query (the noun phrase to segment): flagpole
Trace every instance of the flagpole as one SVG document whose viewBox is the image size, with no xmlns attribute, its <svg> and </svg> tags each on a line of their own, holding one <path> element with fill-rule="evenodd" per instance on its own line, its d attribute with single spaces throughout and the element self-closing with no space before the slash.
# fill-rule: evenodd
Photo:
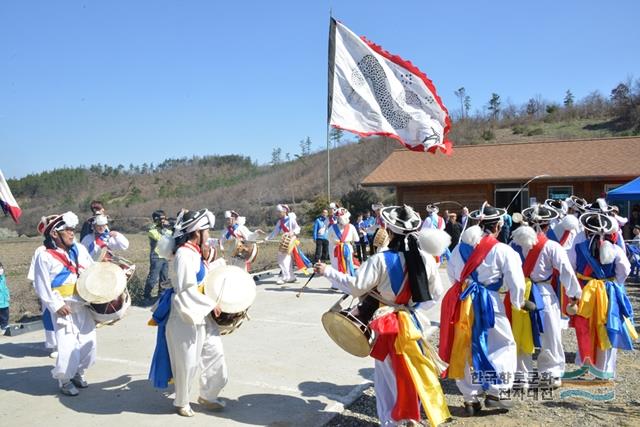
<svg viewBox="0 0 640 427">
<path fill-rule="evenodd" d="M 327 154 L 327 199 L 328 203 L 331 203 L 331 193 L 330 172 L 330 141 L 329 136 L 330 130 L 330 126 L 331 125 L 327 124 L 326 134 Z"/>
<path fill-rule="evenodd" d="M 330 163 L 330 126 L 332 105 L 334 61 L 335 51 L 335 22 L 332 16 L 332 11 L 330 8 L 330 24 L 328 50 L 328 92 L 327 105 L 328 103 L 327 114 L 326 143 L 327 147 L 327 202 L 331 204 L 331 186 Z"/>
</svg>

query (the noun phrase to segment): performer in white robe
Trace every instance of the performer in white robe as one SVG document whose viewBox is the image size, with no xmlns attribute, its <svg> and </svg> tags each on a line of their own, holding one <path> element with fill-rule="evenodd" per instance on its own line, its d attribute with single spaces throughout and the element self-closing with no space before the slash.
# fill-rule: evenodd
<svg viewBox="0 0 640 427">
<path fill-rule="evenodd" d="M 409 206 L 387 206 L 381 210 L 381 215 L 392 237 L 388 248 L 383 249 L 364 262 L 354 277 L 340 272 L 331 266 L 316 263 L 316 272 L 322 274 L 341 290 L 356 297 L 364 297 L 373 290 L 378 292 L 381 299 L 399 307 L 403 313 L 410 313 L 411 323 L 419 328 L 423 337 L 430 324 L 426 314 L 433 309 L 443 293 L 443 286 L 432 255 L 424 251 L 426 247 L 437 253 L 449 244 L 450 239 L 446 233 L 436 231 L 416 233 L 420 225 L 420 217 Z M 374 382 L 378 417 L 382 426 L 396 426 L 408 421 L 417 422 L 420 417 L 417 396 L 398 391 L 406 389 L 407 385 L 417 392 L 432 425 L 437 425 L 445 421 L 450 416 L 437 376 L 442 363 L 434 353 L 427 352 L 425 341 L 420 341 L 424 352 L 419 350 L 412 354 L 402 353 L 411 367 L 421 363 L 427 372 L 412 381 L 398 364 L 396 351 L 386 352 L 383 338 L 379 338 L 372 352 L 375 362 Z M 378 310 L 369 324 L 374 330 L 391 315 L 397 316 L 393 309 L 388 307 Z M 391 346 L 397 345 L 398 341 L 390 341 Z"/>
<path fill-rule="evenodd" d="M 215 302 L 203 294 L 199 287 L 206 275 L 209 257 L 205 244 L 209 238 L 208 230 L 214 226 L 215 218 L 211 212 L 204 209 L 199 211 L 183 211 L 177 218 L 173 236 L 175 240 L 175 257 L 174 262 L 175 278 L 172 282 L 171 308 L 166 327 L 166 337 L 175 388 L 174 405 L 181 416 L 192 417 L 194 413 L 190 406 L 190 393 L 197 374 L 200 370 L 200 382 L 198 403 L 208 409 L 216 411 L 224 409 L 224 403 L 217 398 L 219 394 L 228 381 L 228 373 L 218 327 L 209 314 L 213 311 L 216 316 L 221 314 Z"/>
<path fill-rule="evenodd" d="M 114 231 L 110 231 L 108 227 L 108 219 L 106 215 L 97 215 L 92 223 L 93 232 L 85 236 L 81 242 L 87 249 L 92 257 L 97 257 L 104 247 L 110 252 L 118 250 L 126 250 L 129 246 L 129 241 L 122 233 Z M 112 254 L 108 253 L 104 256 L 107 261 Z"/>
<path fill-rule="evenodd" d="M 421 228 L 424 229 L 435 229 L 444 230 L 446 225 L 445 221 L 442 217 L 438 215 L 439 209 L 437 205 L 431 204 L 427 204 L 426 209 L 427 214 L 423 222 Z"/>
<path fill-rule="evenodd" d="M 575 377 L 590 373 L 597 379 L 614 379 L 616 374 L 617 349 L 633 350 L 633 341 L 638 339 L 637 333 L 629 321 L 633 316 L 633 311 L 625 290 L 624 284 L 630 272 L 630 264 L 625 253 L 620 246 L 612 243 L 615 219 L 598 212 L 586 212 L 579 217 L 584 230 L 579 233 L 568 255 L 582 287 L 582 297 L 577 315 L 572 317 L 571 324 L 575 329 L 578 342 L 575 364 L 582 368 L 565 376 Z M 606 313 L 606 322 L 604 334 L 597 333 L 597 328 L 590 328 L 590 321 L 599 313 Z"/>
<path fill-rule="evenodd" d="M 522 215 L 527 224 L 523 224 L 513 232 L 511 245 L 521 257 L 525 278 L 532 282 L 530 298 L 536 305 L 537 313 L 531 321 L 538 336 L 534 341 L 538 341 L 540 352 L 537 359 L 539 384 L 556 388 L 561 385 L 561 379 L 565 371 L 565 356 L 562 341 L 561 297 L 563 286 L 567 296 L 571 299 L 574 307 L 581 294 L 581 290 L 565 249 L 557 242 L 548 238 L 549 224 L 555 221 L 560 214 L 546 206 L 535 205 L 522 211 Z M 528 343 L 522 348 L 518 348 L 518 374 L 523 378 L 517 378 L 526 389 L 527 381 L 532 379 L 534 343 Z M 538 329 L 536 321 L 541 319 L 542 331 Z M 519 337 L 515 336 L 517 343 Z"/>
<path fill-rule="evenodd" d="M 291 212 L 289 206 L 285 204 L 279 204 L 276 208 L 279 215 L 279 219 L 276 223 L 274 230 L 272 232 L 265 240 L 270 240 L 276 237 L 280 234 L 288 234 L 295 238 L 300 232 L 300 227 L 297 222 L 295 213 Z M 281 275 L 277 281 L 277 284 L 294 283 L 297 281 L 294 271 L 294 262 L 291 253 L 284 253 L 279 251 L 277 259 L 281 271 Z"/>
<path fill-rule="evenodd" d="M 241 216 L 236 212 L 232 210 L 224 212 L 225 222 L 226 222 L 225 227 L 221 232 L 221 236 L 218 242 L 219 246 L 222 251 L 228 250 L 230 252 L 232 248 L 237 242 L 248 241 L 255 241 L 261 234 L 265 234 L 260 230 L 256 230 L 255 232 L 251 232 L 245 224 L 246 218 Z M 249 263 L 241 259 L 232 256 L 229 252 L 226 256 L 229 265 L 236 265 L 248 271 L 250 266 Z"/>
<path fill-rule="evenodd" d="M 374 216 L 370 224 L 366 229 L 366 231 L 371 237 L 369 238 L 370 244 L 370 254 L 373 254 L 383 249 L 387 245 L 376 246 L 375 243 L 381 241 L 381 239 L 376 240 L 376 236 L 378 232 L 378 230 L 383 229 L 383 231 L 386 227 L 380 215 L 381 210 L 385 207 L 383 204 L 378 202 L 371 205 L 371 208 L 374 213 Z M 388 239 L 385 239 L 386 243 L 388 243 Z"/>
<path fill-rule="evenodd" d="M 353 263 L 353 255 L 354 253 L 353 244 L 360 241 L 357 229 L 353 224 L 350 224 L 350 214 L 348 210 L 344 208 L 338 208 L 336 211 L 337 222 L 328 227 L 329 253 L 332 267 L 337 270 L 351 275 L 355 275 L 355 267 Z"/>
<path fill-rule="evenodd" d="M 571 247 L 576 236 L 580 229 L 580 224 L 577 217 L 575 215 L 569 214 L 569 208 L 566 201 L 549 199 L 545 201 L 544 205 L 558 213 L 558 216 L 550 222 L 546 234 L 548 238 L 558 243 L 567 251 Z"/>
<path fill-rule="evenodd" d="M 461 237 L 461 241 L 454 249 L 447 267 L 449 279 L 454 284 L 444 297 L 441 310 L 440 355 L 449 365 L 448 377 L 456 379 L 456 383 L 464 398 L 465 410 L 469 416 L 476 415 L 481 409 L 480 397 L 486 394 L 485 406 L 509 409 L 513 404 L 504 396 L 512 387 L 517 361 L 516 345 L 510 324 L 505 312 L 505 306 L 498 292 L 503 286 L 510 291 L 510 303 L 518 307 L 524 306 L 525 283 L 519 256 L 511 247 L 496 240 L 503 224 L 505 210 L 490 206 L 485 202 L 480 209 L 470 213 L 470 219 L 479 221 L 479 225 L 468 227 Z M 457 320 L 454 314 L 456 306 L 460 307 L 460 316 Z M 466 339 L 462 338 L 465 331 L 473 331 Z M 472 315 L 462 316 L 470 309 Z M 473 359 L 471 367 L 468 360 Z"/>
<path fill-rule="evenodd" d="M 94 364 L 96 356 L 96 342 L 95 323 L 84 301 L 75 293 L 75 287 L 79 274 L 93 262 L 84 246 L 75 243 L 75 228 L 78 224 L 78 217 L 71 212 L 46 218 L 43 232 L 45 249 L 36 256 L 34 267 L 34 285 L 38 296 L 50 314 L 55 331 L 58 353 L 55 366 L 52 371 L 53 377 L 58 380 L 61 393 L 70 396 L 78 395 L 78 388 L 86 388 L 88 385 L 84 377 L 85 371 Z"/>
</svg>

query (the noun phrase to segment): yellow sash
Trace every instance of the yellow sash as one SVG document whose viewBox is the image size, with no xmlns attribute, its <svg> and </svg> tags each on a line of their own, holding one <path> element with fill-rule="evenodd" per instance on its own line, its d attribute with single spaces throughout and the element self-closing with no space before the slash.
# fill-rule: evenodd
<svg viewBox="0 0 640 427">
<path fill-rule="evenodd" d="M 534 348 L 531 319 L 528 311 L 520 309 L 519 307 L 512 305 L 512 317 L 511 321 L 514 338 L 519 353 L 528 354 L 533 354 L 535 349 Z M 529 299 L 533 282 L 528 278 L 525 279 L 525 292 L 524 297 L 525 301 Z"/>
<path fill-rule="evenodd" d="M 474 315 L 472 307 L 472 298 L 468 297 L 461 301 L 460 308 L 460 313 L 458 322 L 454 326 L 454 337 L 448 371 L 448 377 L 455 379 L 463 379 L 465 366 L 466 365 L 472 366 L 471 349 L 471 344 L 472 328 L 474 320 Z M 466 288 L 466 285 L 463 285 L 463 292 Z"/>
<path fill-rule="evenodd" d="M 425 412 L 432 425 L 436 426 L 444 422 L 451 417 L 442 388 L 440 384 L 435 363 L 431 358 L 424 356 L 417 342 L 423 337 L 421 333 L 412 321 L 410 314 L 404 311 L 398 311 L 399 331 L 395 343 L 395 350 L 397 354 L 402 355 Z"/>
<path fill-rule="evenodd" d="M 53 291 L 57 291 L 63 298 L 67 298 L 72 296 L 77 293 L 76 292 L 76 286 L 75 282 L 73 283 L 66 283 L 58 287 L 53 288 Z"/>
</svg>

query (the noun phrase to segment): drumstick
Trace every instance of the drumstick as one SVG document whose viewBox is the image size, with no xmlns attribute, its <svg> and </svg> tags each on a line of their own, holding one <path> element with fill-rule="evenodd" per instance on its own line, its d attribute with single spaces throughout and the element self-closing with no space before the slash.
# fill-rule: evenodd
<svg viewBox="0 0 640 427">
<path fill-rule="evenodd" d="M 314 271 L 309 278 L 305 284 L 301 287 L 296 295 L 297 298 L 299 298 L 302 292 L 306 286 L 310 283 L 311 279 L 313 279 L 316 273 L 315 271 Z"/>
</svg>

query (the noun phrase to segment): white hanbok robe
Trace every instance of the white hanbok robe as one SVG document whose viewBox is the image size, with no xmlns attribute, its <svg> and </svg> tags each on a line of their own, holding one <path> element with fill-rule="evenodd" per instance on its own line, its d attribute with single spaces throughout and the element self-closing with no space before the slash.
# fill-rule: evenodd
<svg viewBox="0 0 640 427">
<path fill-rule="evenodd" d="M 295 272 L 294 263 L 291 254 L 289 254 L 278 251 L 277 260 L 278 258 L 278 264 L 281 270 L 281 279 L 284 281 L 290 281 L 295 279 L 294 270 Z M 287 229 L 288 227 L 289 232 L 297 236 L 300 232 L 300 228 L 294 215 L 287 215 L 285 218 Z M 270 240 L 276 237 L 280 234 L 284 234 L 286 232 L 281 228 L 280 218 L 276 223 L 276 224 L 274 229 L 267 239 Z"/>
<path fill-rule="evenodd" d="M 226 226 L 221 232 L 221 236 L 218 242 L 220 248 L 224 251 L 228 250 L 231 251 L 232 244 L 228 244 L 229 242 L 234 243 L 236 239 L 252 241 L 257 239 L 258 234 L 250 231 L 246 226 L 237 224 L 237 227 L 231 233 Z M 230 252 L 225 254 L 225 257 L 229 264 L 238 266 L 248 271 L 248 263 L 241 259 L 232 257 Z M 225 248 L 225 244 L 227 244 L 227 248 Z"/>
<path fill-rule="evenodd" d="M 497 371 L 496 375 L 503 375 L 507 381 L 500 384 L 490 384 L 488 391 L 490 395 L 498 397 L 512 387 L 517 365 L 517 350 L 510 323 L 506 316 L 504 302 L 497 291 L 489 291 L 493 306 L 495 318 L 495 327 L 489 330 L 487 335 L 488 358 Z M 521 308 L 524 303 L 525 280 L 519 255 L 508 245 L 498 242 L 488 253 L 483 261 L 476 270 L 479 283 L 485 285 L 492 284 L 502 280 L 504 286 L 510 291 L 511 303 Z M 465 378 L 455 381 L 466 402 L 476 402 L 483 393 L 482 384 L 477 380 L 473 379 L 468 363 L 465 367 Z M 447 266 L 448 275 L 451 282 L 456 282 L 460 277 L 465 264 L 460 252 L 460 244 L 454 248 Z"/>
<path fill-rule="evenodd" d="M 174 262 L 175 278 L 172 282 L 174 292 L 171 309 L 166 328 L 166 335 L 175 389 L 174 407 L 189 407 L 191 389 L 199 369 L 200 371 L 200 397 L 210 401 L 215 399 L 228 381 L 228 372 L 218 327 L 209 314 L 215 306 L 215 302 L 199 292 L 197 276 L 202 266 L 200 253 L 184 245 L 177 250 Z"/>
<path fill-rule="evenodd" d="M 58 354 L 55 366 L 52 371 L 53 377 L 59 380 L 60 385 L 64 384 L 77 374 L 83 375 L 87 369 L 95 363 L 96 355 L 96 341 L 95 322 L 85 302 L 75 292 L 71 295 L 63 296 L 61 292 L 51 285 L 54 280 L 64 279 L 64 284 L 67 289 L 77 283 L 78 275 L 71 272 L 65 277 L 66 267 L 57 259 L 46 250 L 42 250 L 35 257 L 33 277 L 35 290 L 43 305 L 50 313 L 55 332 Z M 78 253 L 79 273 L 94 262 L 84 246 L 74 243 Z M 60 316 L 56 312 L 66 304 L 70 308 L 71 314 L 66 316 Z M 69 259 L 66 251 L 59 249 L 55 250 Z"/>
<path fill-rule="evenodd" d="M 355 277 L 340 272 L 332 267 L 327 266 L 324 275 L 330 280 L 332 284 L 344 292 L 359 298 L 375 288 L 386 301 L 394 302 L 397 296 L 393 290 L 387 270 L 383 252 L 387 249 L 373 255 L 365 261 L 357 271 Z M 393 420 L 391 415 L 397 399 L 396 379 L 391 360 L 388 355 L 384 361 L 375 360 L 374 384 L 378 417 L 382 426 L 396 426 L 399 420 Z M 433 300 L 420 303 L 414 307 L 417 321 L 419 321 L 422 330 L 426 335 L 433 331 L 427 317 L 442 298 L 444 290 L 434 258 L 425 252 L 421 252 L 429 283 L 429 291 Z M 400 257 L 403 268 L 406 272 L 404 255 L 400 252 Z M 411 301 L 410 306 L 414 305 Z"/>
<path fill-rule="evenodd" d="M 554 269 L 559 272 L 559 282 L 565 289 L 568 298 L 579 298 L 581 294 L 581 289 L 566 251 L 560 244 L 549 239 L 540 252 L 530 278 L 537 285 L 544 303 L 544 308 L 541 313 L 543 320 L 544 329 L 540 336 L 541 349 L 537 361 L 539 375 L 560 378 L 565 372 L 565 358 L 561 332 L 563 328 L 560 303 L 550 281 Z M 533 371 L 533 362 L 532 355 L 518 352 L 518 372 L 526 374 Z M 525 259 L 529 253 L 528 249 L 520 248 Z"/>
<path fill-rule="evenodd" d="M 129 245 L 129 241 L 122 233 L 118 232 L 114 232 L 113 235 L 110 235 L 105 242 L 107 248 L 111 251 L 124 250 L 128 249 Z M 95 243 L 96 236 L 95 233 L 92 233 L 87 235 L 83 238 L 81 242 L 84 247 L 86 247 L 92 257 L 93 257 L 100 252 L 101 248 L 98 244 Z"/>
</svg>

